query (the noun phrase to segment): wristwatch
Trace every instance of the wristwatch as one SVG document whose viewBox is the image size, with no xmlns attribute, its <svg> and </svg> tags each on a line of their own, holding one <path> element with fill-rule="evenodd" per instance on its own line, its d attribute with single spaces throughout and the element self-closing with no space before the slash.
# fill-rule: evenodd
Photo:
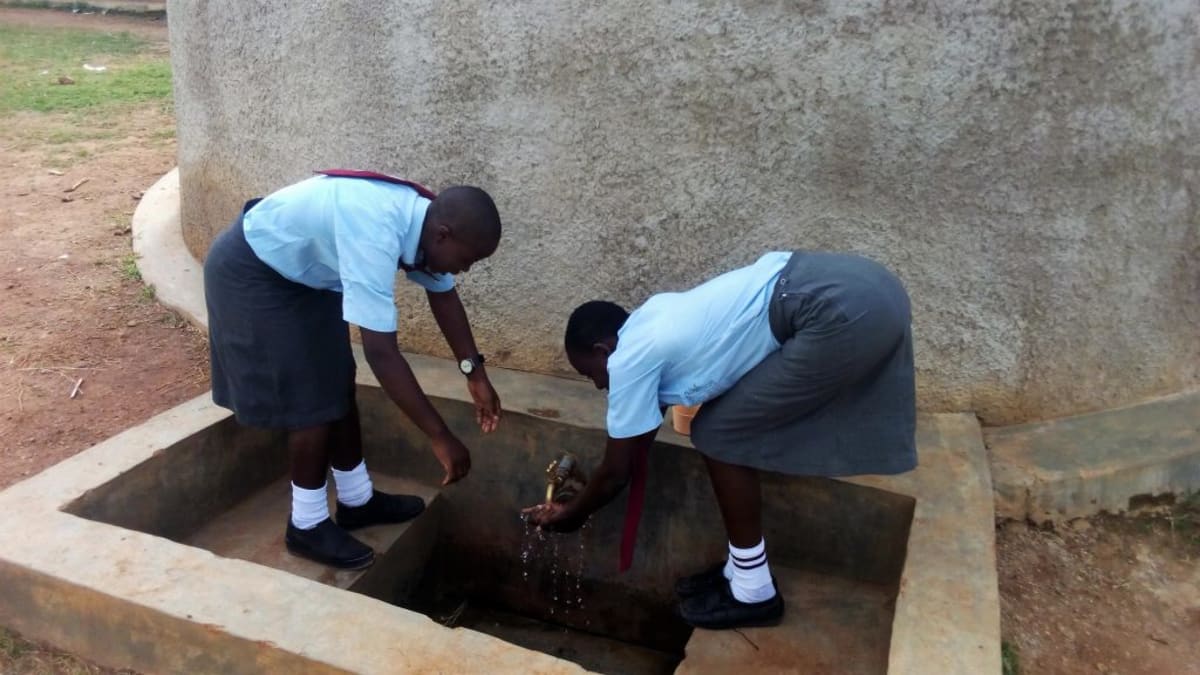
<svg viewBox="0 0 1200 675">
<path fill-rule="evenodd" d="M 476 354 L 475 356 L 463 359 L 459 362 L 459 370 L 465 375 L 469 375 L 474 372 L 477 368 L 483 365 L 485 361 L 485 357 L 481 354 Z"/>
</svg>

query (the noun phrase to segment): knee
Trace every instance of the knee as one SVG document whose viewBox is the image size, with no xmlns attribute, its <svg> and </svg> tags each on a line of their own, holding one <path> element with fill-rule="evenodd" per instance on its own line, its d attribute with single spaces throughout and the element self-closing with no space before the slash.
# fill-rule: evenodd
<svg viewBox="0 0 1200 675">
<path fill-rule="evenodd" d="M 329 435 L 329 425 L 318 426 L 289 431 L 287 441 L 289 449 L 294 453 L 323 452 Z"/>
</svg>

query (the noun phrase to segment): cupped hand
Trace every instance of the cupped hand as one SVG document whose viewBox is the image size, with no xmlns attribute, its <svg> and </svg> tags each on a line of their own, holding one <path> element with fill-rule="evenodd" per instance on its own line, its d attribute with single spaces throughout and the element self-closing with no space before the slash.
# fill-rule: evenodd
<svg viewBox="0 0 1200 675">
<path fill-rule="evenodd" d="M 442 482 L 443 486 L 456 482 L 468 474 L 471 467 L 471 460 L 469 451 L 461 441 L 448 431 L 431 439 L 432 448 L 436 457 L 446 471 Z"/>
<path fill-rule="evenodd" d="M 540 528 L 557 532 L 572 532 L 580 528 L 586 520 L 586 516 L 580 517 L 572 513 L 565 503 L 543 503 L 523 509 L 522 513 L 528 521 L 536 525 Z"/>
<path fill-rule="evenodd" d="M 477 378 L 468 378 L 468 388 L 475 405 L 477 422 L 484 433 L 490 433 L 497 428 L 501 414 L 501 403 L 498 395 L 485 374 Z"/>
</svg>

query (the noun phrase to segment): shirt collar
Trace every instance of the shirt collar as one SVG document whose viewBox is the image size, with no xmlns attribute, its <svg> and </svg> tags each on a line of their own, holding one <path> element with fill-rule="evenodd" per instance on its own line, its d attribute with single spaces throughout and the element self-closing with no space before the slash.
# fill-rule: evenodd
<svg viewBox="0 0 1200 675">
<path fill-rule="evenodd" d="M 398 267 L 406 271 L 414 270 L 428 272 L 425 268 L 426 263 L 425 252 L 419 248 L 420 241 L 430 200 L 417 196 L 410 219 L 410 225 L 404 248 L 401 254 Z"/>
</svg>

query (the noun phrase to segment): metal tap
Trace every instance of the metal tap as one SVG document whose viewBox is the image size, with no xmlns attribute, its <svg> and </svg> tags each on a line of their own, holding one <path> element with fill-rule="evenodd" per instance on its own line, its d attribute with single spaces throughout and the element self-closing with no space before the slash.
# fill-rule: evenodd
<svg viewBox="0 0 1200 675">
<path fill-rule="evenodd" d="M 546 482 L 545 503 L 571 501 L 586 483 L 586 479 L 579 468 L 579 462 L 573 454 L 564 452 L 549 464 L 545 472 Z"/>
</svg>

